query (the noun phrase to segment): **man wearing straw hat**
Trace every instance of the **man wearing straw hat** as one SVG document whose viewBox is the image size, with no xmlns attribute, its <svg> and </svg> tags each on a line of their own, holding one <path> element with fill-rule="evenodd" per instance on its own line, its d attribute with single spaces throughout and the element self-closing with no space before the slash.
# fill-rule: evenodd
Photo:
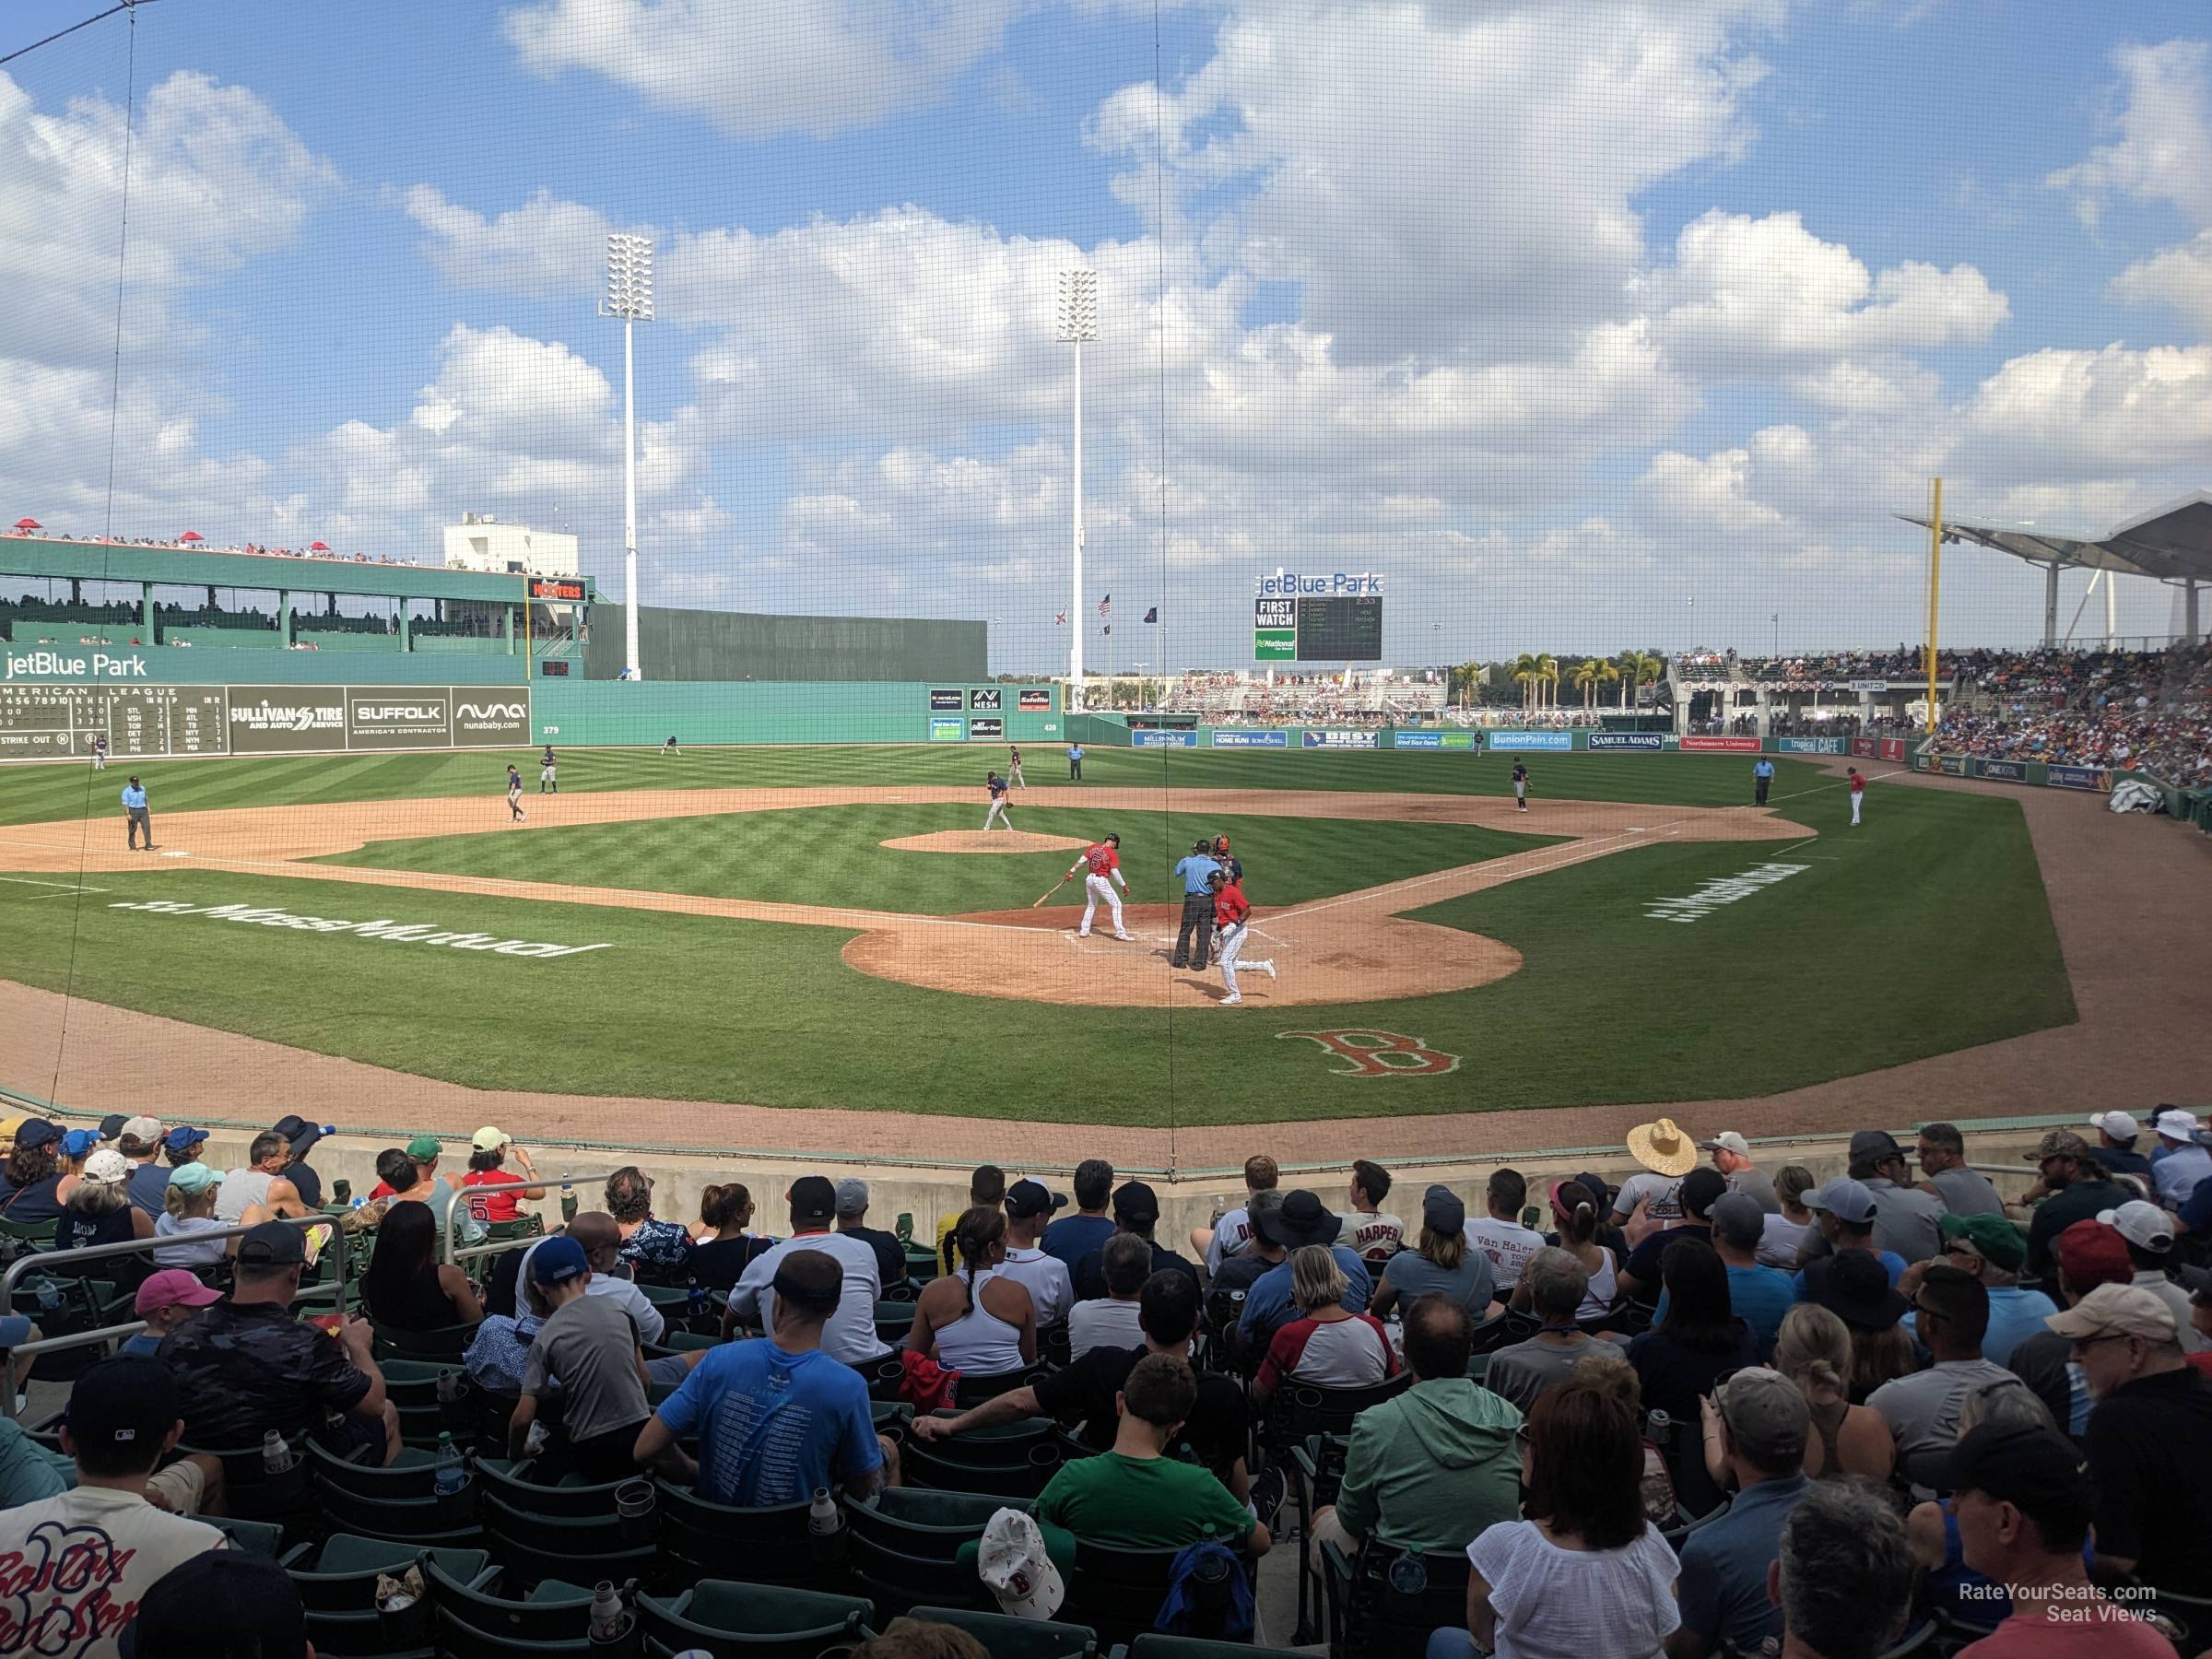
<svg viewBox="0 0 2212 1659">
<path fill-rule="evenodd" d="M 1662 1117 L 1652 1123 L 1632 1127 L 1626 1138 L 1627 1151 L 1644 1170 L 1624 1182 L 1614 1203 L 1614 1219 L 1625 1229 L 1631 1245 L 1655 1230 L 1681 1223 L 1685 1216 L 1679 1196 L 1680 1181 L 1699 1163 L 1698 1145 L 1669 1118 Z"/>
</svg>

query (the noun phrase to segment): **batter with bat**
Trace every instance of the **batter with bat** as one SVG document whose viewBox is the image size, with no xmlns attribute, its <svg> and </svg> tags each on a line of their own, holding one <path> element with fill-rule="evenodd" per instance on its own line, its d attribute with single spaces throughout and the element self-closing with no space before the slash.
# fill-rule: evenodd
<svg viewBox="0 0 2212 1659">
<path fill-rule="evenodd" d="M 1079 859 L 1062 878 L 1064 883 L 1081 870 L 1087 870 L 1085 884 L 1087 900 L 1077 936 L 1089 937 L 1096 909 L 1102 899 L 1109 907 L 1115 938 L 1128 943 L 1132 937 L 1124 927 L 1122 901 L 1113 886 L 1118 883 L 1125 893 L 1128 887 L 1120 868 L 1119 851 L 1121 836 L 1113 831 L 1098 842 L 1087 846 Z"/>
</svg>

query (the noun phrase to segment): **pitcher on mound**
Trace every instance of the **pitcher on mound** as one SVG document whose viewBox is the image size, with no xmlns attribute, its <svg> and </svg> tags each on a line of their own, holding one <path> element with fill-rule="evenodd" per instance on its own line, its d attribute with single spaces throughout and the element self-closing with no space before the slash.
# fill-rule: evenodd
<svg viewBox="0 0 2212 1659">
<path fill-rule="evenodd" d="M 991 801 L 982 828 L 986 832 L 992 829 L 994 820 L 1001 821 L 1006 829 L 1011 830 L 1013 827 L 1007 806 L 1007 783 L 993 770 L 987 772 L 986 788 Z"/>
<path fill-rule="evenodd" d="M 1102 899 L 1109 907 L 1115 938 L 1126 942 L 1132 937 L 1124 927 L 1122 900 L 1113 888 L 1116 882 L 1126 891 L 1126 882 L 1119 867 L 1120 835 L 1112 831 L 1100 841 L 1088 845 L 1066 875 L 1071 878 L 1077 870 L 1088 868 L 1085 882 L 1087 900 L 1077 936 L 1089 937 L 1096 909 Z"/>
<path fill-rule="evenodd" d="M 1228 994 L 1220 1006 L 1241 1006 L 1242 1002 L 1236 977 L 1241 967 L 1265 971 L 1272 981 L 1278 975 L 1273 959 L 1240 962 L 1239 952 L 1249 936 L 1251 908 L 1240 887 L 1229 879 L 1225 871 L 1218 870 L 1207 878 L 1215 901 L 1218 964 Z"/>
</svg>

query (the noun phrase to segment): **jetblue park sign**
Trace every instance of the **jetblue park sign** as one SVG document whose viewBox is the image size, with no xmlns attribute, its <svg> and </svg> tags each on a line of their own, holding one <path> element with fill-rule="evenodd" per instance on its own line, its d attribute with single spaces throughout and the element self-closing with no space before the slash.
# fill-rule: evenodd
<svg viewBox="0 0 2212 1659">
<path fill-rule="evenodd" d="M 1321 596 L 1378 596 L 1383 593 L 1383 575 L 1369 572 L 1350 573 L 1342 571 L 1309 576 L 1278 571 L 1274 574 L 1254 577 L 1255 595 L 1260 598 L 1289 598 Z"/>
<path fill-rule="evenodd" d="M 144 679 L 147 675 L 147 664 L 142 654 L 74 653 L 51 650 L 38 650 L 23 653 L 6 653 L 3 677 L 9 682 L 20 678 L 113 680 Z"/>
</svg>

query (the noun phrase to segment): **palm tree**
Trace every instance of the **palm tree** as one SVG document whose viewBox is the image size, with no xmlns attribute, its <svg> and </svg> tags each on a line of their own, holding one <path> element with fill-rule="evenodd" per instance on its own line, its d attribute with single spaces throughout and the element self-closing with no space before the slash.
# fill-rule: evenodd
<svg viewBox="0 0 2212 1659">
<path fill-rule="evenodd" d="M 1583 693 L 1584 709 L 1594 709 L 1597 688 L 1601 684 L 1619 679 L 1619 672 L 1609 664 L 1598 659 L 1587 659 L 1571 671 L 1571 679 Z"/>
<path fill-rule="evenodd" d="M 1510 677 L 1522 685 L 1524 691 L 1524 711 L 1533 710 L 1537 684 L 1543 676 L 1542 660 L 1535 654 L 1524 653 L 1516 658 Z"/>
<path fill-rule="evenodd" d="M 1630 709 L 1635 688 L 1642 684 L 1656 683 L 1665 671 L 1665 661 L 1660 657 L 1631 649 L 1621 653 L 1618 659 L 1618 674 L 1622 683 L 1621 709 Z"/>
<path fill-rule="evenodd" d="M 1556 706 L 1556 690 L 1560 676 L 1560 668 L 1557 658 L 1548 653 L 1539 656 L 1539 680 L 1545 689 L 1544 703 L 1547 707 Z"/>
</svg>

